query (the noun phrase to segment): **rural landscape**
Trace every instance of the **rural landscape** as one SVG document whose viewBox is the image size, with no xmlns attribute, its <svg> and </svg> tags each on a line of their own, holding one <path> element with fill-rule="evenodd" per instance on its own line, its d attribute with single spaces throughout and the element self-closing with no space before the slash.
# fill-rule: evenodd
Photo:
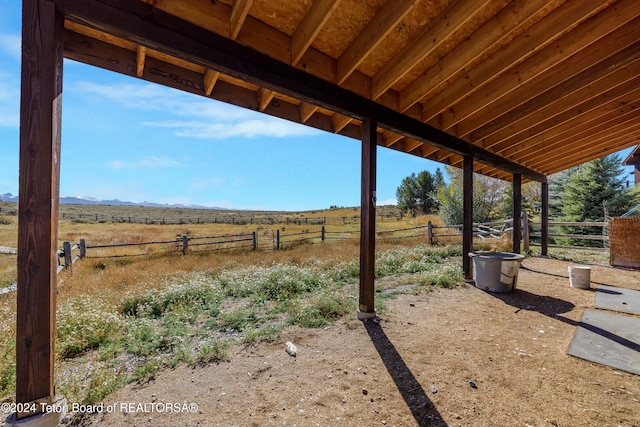
<svg viewBox="0 0 640 427">
<path fill-rule="evenodd" d="M 58 247 L 83 241 L 85 253 L 66 266 L 62 255 L 58 284 L 56 392 L 82 409 L 64 418 L 67 425 L 87 425 L 384 425 L 487 426 L 491 425 L 554 426 L 591 425 L 636 426 L 640 409 L 640 383 L 638 377 L 564 354 L 583 309 L 592 305 L 593 292 L 569 288 L 567 266 L 576 261 L 592 265 L 592 281 L 640 289 L 640 272 L 611 269 L 605 251 L 553 248 L 551 258 L 542 259 L 534 246 L 527 250 L 515 294 L 488 294 L 463 282 L 459 230 L 445 227 L 437 214 L 405 214 L 396 206 L 382 206 L 377 209 L 376 278 L 376 310 L 380 319 L 363 322 L 356 320 L 359 242 L 359 208 L 336 208 L 298 213 L 155 208 L 133 206 L 61 205 Z M 15 384 L 15 291 L 0 295 L 0 394 L 3 403 L 12 401 Z M 0 203 L 0 247 L 16 247 L 17 231 L 16 203 Z M 182 412 L 119 410 L 107 414 L 103 406 L 123 402 L 185 404 L 197 409 Z M 15 254 L 1 254 L 0 288 L 6 288 L 16 281 Z M 476 239 L 474 249 L 510 250 L 509 233 Z M 295 357 L 286 352 L 285 342 L 296 345 Z"/>
</svg>

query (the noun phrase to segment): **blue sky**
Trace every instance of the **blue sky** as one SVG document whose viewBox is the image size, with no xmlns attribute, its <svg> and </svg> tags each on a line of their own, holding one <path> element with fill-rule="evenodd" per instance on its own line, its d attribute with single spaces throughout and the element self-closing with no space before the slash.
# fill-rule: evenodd
<svg viewBox="0 0 640 427">
<path fill-rule="evenodd" d="M 360 141 L 324 132 L 226 104 L 149 83 L 65 59 L 63 90 L 62 146 L 60 195 L 65 196 L 85 196 L 100 199 L 117 199 L 136 202 L 179 203 L 238 209 L 295 210 L 323 209 L 332 205 L 357 206 L 360 202 Z M 0 5 L 0 193 L 18 193 L 20 50 L 21 1 L 4 1 Z M 423 170 L 436 171 L 437 163 L 384 148 L 378 148 L 377 196 L 379 205 L 395 203 L 395 192 L 404 177 Z"/>
</svg>

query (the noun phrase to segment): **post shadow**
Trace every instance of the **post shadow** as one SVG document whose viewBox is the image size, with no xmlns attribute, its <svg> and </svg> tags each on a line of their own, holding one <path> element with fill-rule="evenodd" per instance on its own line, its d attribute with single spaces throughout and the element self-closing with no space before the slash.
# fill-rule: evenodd
<svg viewBox="0 0 640 427">
<path fill-rule="evenodd" d="M 420 427 L 424 426 L 447 427 L 448 425 L 443 419 L 425 392 L 421 385 L 403 360 L 401 356 L 386 335 L 379 323 L 369 320 L 364 320 L 363 323 L 368 333 L 388 372 L 394 381 L 399 391 L 412 413 L 415 420 Z"/>
<path fill-rule="evenodd" d="M 547 316 L 575 327 L 581 327 L 619 344 L 635 351 L 640 352 L 640 344 L 620 336 L 594 325 L 580 321 L 575 321 L 560 315 L 574 309 L 574 304 L 564 300 L 549 296 L 543 296 L 531 293 L 517 288 L 515 291 L 508 293 L 487 293 L 509 305 L 517 308 L 516 313 L 522 310 L 535 311 Z"/>
</svg>

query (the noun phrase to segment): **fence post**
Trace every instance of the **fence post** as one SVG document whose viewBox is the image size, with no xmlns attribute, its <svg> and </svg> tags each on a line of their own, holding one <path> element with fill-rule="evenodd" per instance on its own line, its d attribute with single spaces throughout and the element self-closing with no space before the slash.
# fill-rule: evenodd
<svg viewBox="0 0 640 427">
<path fill-rule="evenodd" d="M 431 221 L 428 221 L 428 241 L 430 246 L 433 246 L 433 225 Z"/>
<path fill-rule="evenodd" d="M 84 239 L 80 239 L 79 244 L 80 254 L 80 258 L 85 258 L 86 256 L 86 240 Z"/>
<path fill-rule="evenodd" d="M 255 231 L 252 232 L 252 236 L 253 250 L 255 251 L 257 248 L 257 236 Z"/>
<path fill-rule="evenodd" d="M 324 224 L 321 228 L 321 241 L 324 242 L 325 240 L 325 228 Z"/>
<path fill-rule="evenodd" d="M 184 235 L 182 237 L 182 253 L 186 255 L 188 248 L 188 236 Z"/>
<path fill-rule="evenodd" d="M 280 248 L 280 229 L 276 230 L 276 249 L 279 250 Z"/>
<path fill-rule="evenodd" d="M 530 233 L 529 228 L 529 221 L 528 216 L 526 212 L 522 212 L 521 217 L 522 241 L 523 239 L 523 249 L 526 251 L 530 250 L 529 249 L 530 238 L 529 233 Z"/>
<path fill-rule="evenodd" d="M 63 243 L 64 255 L 64 264 L 65 268 L 71 267 L 72 263 L 71 249 L 71 245 L 70 242 L 66 241 Z"/>
</svg>

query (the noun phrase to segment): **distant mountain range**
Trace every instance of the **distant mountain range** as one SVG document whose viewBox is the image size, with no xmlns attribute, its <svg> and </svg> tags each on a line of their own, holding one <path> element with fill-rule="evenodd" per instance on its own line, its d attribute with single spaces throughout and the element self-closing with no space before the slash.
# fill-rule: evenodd
<svg viewBox="0 0 640 427">
<path fill-rule="evenodd" d="M 145 201 L 139 203 L 126 201 L 122 201 L 117 199 L 107 200 L 99 200 L 91 197 L 77 196 L 61 196 L 59 200 L 61 204 L 74 204 L 97 205 L 131 206 L 157 207 L 160 208 L 180 208 L 203 209 L 223 210 L 224 208 L 202 206 L 198 205 L 178 204 L 163 204 Z M 6 193 L 4 194 L 0 194 L 0 201 L 7 202 L 18 202 L 18 196 L 15 196 L 11 193 Z"/>
</svg>

